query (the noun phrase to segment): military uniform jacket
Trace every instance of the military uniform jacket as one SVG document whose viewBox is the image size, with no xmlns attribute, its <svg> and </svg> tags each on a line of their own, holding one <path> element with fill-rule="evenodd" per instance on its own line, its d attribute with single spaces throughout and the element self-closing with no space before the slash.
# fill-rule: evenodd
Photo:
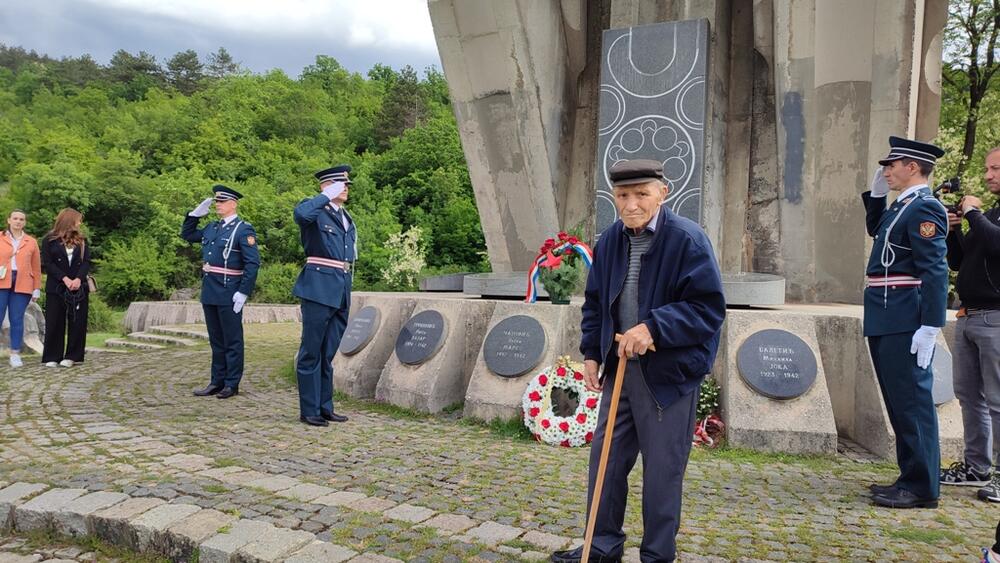
<svg viewBox="0 0 1000 563">
<path fill-rule="evenodd" d="M 210 222 L 203 229 L 198 229 L 199 218 L 188 215 L 184 221 L 180 236 L 189 243 L 201 243 L 203 262 L 211 266 L 243 271 L 242 275 L 229 275 L 211 272 L 203 272 L 202 280 L 201 303 L 209 305 L 232 305 L 234 292 L 238 292 L 250 296 L 254 288 L 260 261 L 255 230 L 250 224 L 237 218 L 225 226 L 221 220 Z"/>
<path fill-rule="evenodd" d="M 946 304 L 948 287 L 948 269 L 946 259 L 947 214 L 943 205 L 933 197 L 928 187 L 922 187 L 904 199 L 895 201 L 890 207 L 886 205 L 887 198 L 873 198 L 869 191 L 862 194 L 866 212 L 867 233 L 875 239 L 865 275 L 874 277 L 909 276 L 920 279 L 920 285 L 887 285 L 883 287 L 866 287 L 864 294 L 864 336 L 876 336 L 912 332 L 922 326 L 943 327 L 945 323 Z"/>
<path fill-rule="evenodd" d="M 357 256 L 357 237 L 354 222 L 343 207 L 337 213 L 330 204 L 330 199 L 321 194 L 313 198 L 304 200 L 297 205 L 294 211 L 294 220 L 300 226 L 301 240 L 306 257 L 318 257 L 353 263 Z M 353 274 L 336 267 L 312 264 L 305 264 L 296 281 L 293 292 L 296 297 L 336 308 L 348 308 Z M 341 214 L 346 217 L 348 225 L 345 229 Z"/>
</svg>

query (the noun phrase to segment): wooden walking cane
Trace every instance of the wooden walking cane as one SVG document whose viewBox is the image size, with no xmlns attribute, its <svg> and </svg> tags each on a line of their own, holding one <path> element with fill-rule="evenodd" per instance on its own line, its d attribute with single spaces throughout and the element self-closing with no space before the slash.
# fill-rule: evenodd
<svg viewBox="0 0 1000 563">
<path fill-rule="evenodd" d="M 593 495 L 591 501 L 582 554 L 581 563 L 588 563 L 589 557 L 600 499 L 603 487 L 613 433 L 624 375 L 627 362 L 627 358 L 619 358 L 607 419 Z M 614 339 L 617 343 L 622 338 L 622 334 L 616 334 Z M 655 347 L 651 344 L 647 350 L 655 352 Z"/>
</svg>

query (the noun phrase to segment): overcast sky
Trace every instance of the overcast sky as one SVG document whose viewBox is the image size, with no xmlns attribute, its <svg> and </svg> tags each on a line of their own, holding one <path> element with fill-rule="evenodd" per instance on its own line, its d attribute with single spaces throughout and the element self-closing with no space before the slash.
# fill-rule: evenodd
<svg viewBox="0 0 1000 563">
<path fill-rule="evenodd" d="M 239 63 L 257 73 L 278 67 L 294 78 L 320 54 L 332 56 L 349 70 L 364 73 L 377 62 L 397 69 L 408 63 L 419 72 L 431 65 L 441 68 L 425 0 L 0 0 L 0 42 L 57 57 L 91 54 L 100 64 L 106 64 L 115 51 L 122 48 L 134 54 L 141 50 L 154 54 L 161 63 L 179 51 L 194 49 L 204 62 L 208 54 L 224 46 Z"/>
</svg>

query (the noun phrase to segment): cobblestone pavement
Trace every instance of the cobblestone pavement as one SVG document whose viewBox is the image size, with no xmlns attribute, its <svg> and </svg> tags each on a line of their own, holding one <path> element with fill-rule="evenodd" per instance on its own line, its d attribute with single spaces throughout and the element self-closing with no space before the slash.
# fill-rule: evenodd
<svg viewBox="0 0 1000 563">
<path fill-rule="evenodd" d="M 375 555 L 409 561 L 536 560 L 582 536 L 587 451 L 555 448 L 503 436 L 450 415 L 427 417 L 356 401 L 340 401 L 336 410 L 350 416 L 350 422 L 319 429 L 299 424 L 291 362 L 298 344 L 299 324 L 247 325 L 247 371 L 238 397 L 226 401 L 191 396 L 191 389 L 206 384 L 210 357 L 206 346 L 116 355 L 91 355 L 86 364 L 65 370 L 33 364 L 16 371 L 0 367 L 0 482 L 30 481 L 94 491 L 107 490 L 212 508 L 222 512 L 316 534 L 317 538 L 362 554 L 358 560 L 377 561 Z M 683 561 L 764 559 L 778 561 L 848 560 L 891 561 L 974 561 L 979 547 L 990 543 L 1000 510 L 975 498 L 975 488 L 946 488 L 939 510 L 892 511 L 871 506 L 865 496 L 867 484 L 893 479 L 892 465 L 860 462 L 847 458 L 760 455 L 736 451 L 698 451 L 688 467 L 679 545 Z M 635 474 L 626 525 L 630 558 L 635 559 L 641 528 L 639 476 Z"/>
</svg>

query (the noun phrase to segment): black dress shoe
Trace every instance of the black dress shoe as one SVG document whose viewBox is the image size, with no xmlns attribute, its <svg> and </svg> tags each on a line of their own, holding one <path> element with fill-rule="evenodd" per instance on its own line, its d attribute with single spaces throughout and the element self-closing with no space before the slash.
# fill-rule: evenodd
<svg viewBox="0 0 1000 563">
<path fill-rule="evenodd" d="M 324 412 L 321 413 L 322 418 L 328 421 L 333 422 L 346 422 L 349 418 L 347 416 L 338 414 L 333 412 L 330 413 Z"/>
<path fill-rule="evenodd" d="M 907 490 L 898 488 L 893 491 L 885 494 L 877 494 L 872 497 L 873 502 L 877 505 L 892 508 L 938 508 L 938 499 L 924 498 L 919 497 Z"/>
<path fill-rule="evenodd" d="M 217 398 L 220 399 L 227 399 L 232 397 L 238 395 L 238 387 L 225 387 L 218 393 Z"/>
<path fill-rule="evenodd" d="M 204 388 L 193 391 L 194 396 L 208 396 L 217 394 L 223 390 L 223 386 L 210 384 Z"/>
<path fill-rule="evenodd" d="M 868 487 L 870 492 L 874 495 L 883 495 L 888 494 L 892 492 L 897 488 L 895 483 L 889 485 L 872 484 Z"/>
<path fill-rule="evenodd" d="M 308 425 L 324 427 L 329 426 L 329 424 L 323 417 L 307 416 L 300 416 L 300 421 Z"/>
<path fill-rule="evenodd" d="M 579 563 L 582 559 L 582 553 L 583 549 L 582 546 L 574 549 L 568 550 L 557 551 L 551 554 L 550 561 L 554 563 Z M 595 563 L 621 563 L 621 555 L 615 556 L 611 556 L 601 555 L 591 551 L 588 561 Z"/>
</svg>

